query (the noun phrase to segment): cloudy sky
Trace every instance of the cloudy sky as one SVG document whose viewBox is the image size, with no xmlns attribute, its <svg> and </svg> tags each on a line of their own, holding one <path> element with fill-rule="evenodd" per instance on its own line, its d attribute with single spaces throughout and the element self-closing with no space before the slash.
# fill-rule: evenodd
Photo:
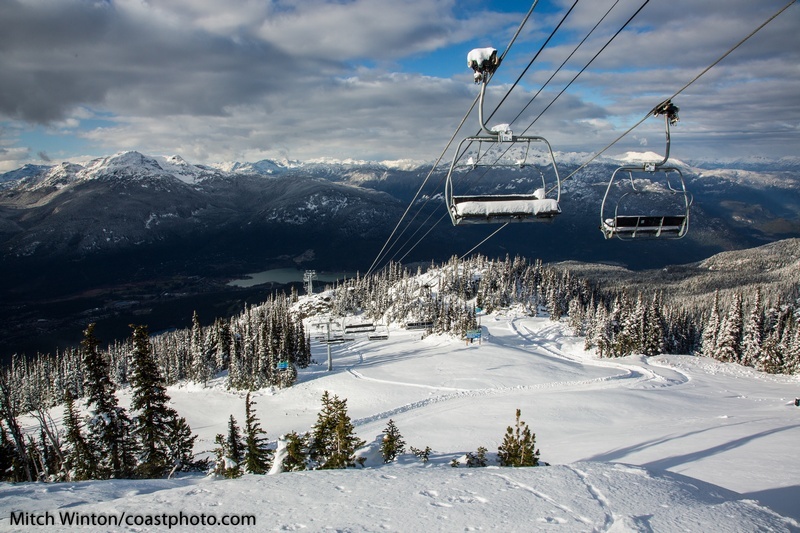
<svg viewBox="0 0 800 533">
<path fill-rule="evenodd" d="M 315 159 L 432 160 L 439 156 L 478 92 L 465 58 L 471 48 L 492 46 L 503 52 L 532 3 L 507 0 L 0 0 L 0 172 L 31 163 L 74 161 L 132 149 L 153 155 L 179 154 L 190 162 L 253 161 L 265 158 Z M 786 4 L 789 0 L 650 0 L 628 26 L 542 115 L 554 98 L 646 0 L 541 0 L 490 85 L 487 112 L 496 106 L 572 5 L 576 4 L 559 31 L 498 110 L 492 122 L 510 122 L 529 104 L 512 124 L 514 131 L 546 136 L 556 150 L 597 152 L 643 117 L 655 105 L 678 90 Z M 796 3 L 675 99 L 682 120 L 673 130 L 673 154 L 677 159 L 800 155 L 800 6 Z M 609 151 L 663 150 L 663 122 L 651 118 Z M 547 86 L 542 86 L 612 5 L 610 13 Z M 459 137 L 477 132 L 477 117 L 472 115 Z"/>
</svg>

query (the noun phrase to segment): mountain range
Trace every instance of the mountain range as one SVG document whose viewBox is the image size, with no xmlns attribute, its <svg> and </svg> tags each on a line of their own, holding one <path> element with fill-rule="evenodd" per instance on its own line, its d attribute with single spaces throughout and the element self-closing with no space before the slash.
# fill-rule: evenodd
<svg viewBox="0 0 800 533">
<path fill-rule="evenodd" d="M 0 357 L 19 351 L 47 350 L 74 342 L 87 321 L 106 323 L 108 339 L 123 333 L 131 320 L 148 321 L 153 329 L 187 325 L 193 307 L 205 310 L 205 321 L 241 308 L 244 302 L 262 300 L 275 284 L 245 289 L 228 286 L 230 279 L 272 268 L 315 269 L 319 271 L 367 271 L 409 206 L 407 217 L 396 233 L 402 246 L 388 249 L 387 258 L 425 264 L 468 252 L 496 230 L 495 226 L 452 227 L 442 201 L 446 168 L 408 161 L 265 161 L 195 166 L 178 156 L 154 157 L 135 152 L 124 152 L 81 164 L 67 162 L 51 166 L 31 165 L 0 175 L 0 295 Z M 671 163 L 681 169 L 693 198 L 690 233 L 681 241 L 606 241 L 598 230 L 600 205 L 610 177 L 618 166 L 653 156 L 640 154 L 598 158 L 574 174 L 588 155 L 556 153 L 562 179 L 561 214 L 550 224 L 511 224 L 476 249 L 489 256 L 521 255 L 549 262 L 570 260 L 621 265 L 635 271 L 700 261 L 720 252 L 752 247 L 800 235 L 800 159 L 773 161 Z M 538 179 L 537 164 L 524 168 L 510 168 L 481 182 L 480 192 L 532 192 Z"/>
</svg>

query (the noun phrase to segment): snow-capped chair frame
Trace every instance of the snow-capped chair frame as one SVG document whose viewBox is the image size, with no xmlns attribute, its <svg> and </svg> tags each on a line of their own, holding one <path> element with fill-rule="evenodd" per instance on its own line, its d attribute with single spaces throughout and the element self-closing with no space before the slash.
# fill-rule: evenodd
<svg viewBox="0 0 800 533">
<path fill-rule="evenodd" d="M 483 109 L 487 82 L 499 63 L 494 48 L 472 50 L 468 56 L 468 65 L 476 71 L 476 82 L 481 83 L 478 111 L 482 134 L 463 139 L 458 146 L 446 177 L 445 199 L 453 225 L 520 222 L 549 221 L 561 213 L 560 204 L 561 183 L 551 145 L 543 136 L 515 136 L 506 124 L 496 126 L 490 129 L 485 125 Z M 537 173 L 531 193 L 479 193 L 465 194 L 457 192 L 455 182 L 459 183 L 458 188 L 470 188 L 474 191 L 476 182 L 494 170 L 515 168 L 520 171 L 519 183 L 529 180 L 531 173 Z M 480 170 L 480 174 L 473 179 L 471 184 L 466 182 L 469 175 Z M 543 162 L 542 169 L 535 165 L 535 161 Z"/>
<path fill-rule="evenodd" d="M 666 165 L 670 155 L 670 126 L 678 121 L 678 107 L 668 100 L 653 108 L 651 115 L 664 115 L 666 138 L 665 156 L 661 161 L 622 166 L 615 170 L 608 184 L 600 209 L 600 228 L 606 240 L 615 237 L 623 240 L 644 239 L 681 239 L 688 231 L 692 195 L 687 191 L 683 176 L 679 168 Z"/>
</svg>

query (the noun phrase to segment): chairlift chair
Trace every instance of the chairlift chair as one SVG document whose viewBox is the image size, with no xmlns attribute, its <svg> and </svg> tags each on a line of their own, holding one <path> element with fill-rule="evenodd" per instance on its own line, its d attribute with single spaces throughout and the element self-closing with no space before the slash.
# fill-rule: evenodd
<svg viewBox="0 0 800 533">
<path fill-rule="evenodd" d="M 458 146 L 446 178 L 445 199 L 453 225 L 469 224 L 549 221 L 561 212 L 559 204 L 561 185 L 557 167 L 551 146 L 545 138 L 538 136 L 516 136 L 509 130 L 508 125 L 500 125 L 490 129 L 485 124 L 483 113 L 486 84 L 499 63 L 494 48 L 472 50 L 468 56 L 468 65 L 475 70 L 475 81 L 481 84 L 479 103 L 479 118 L 482 134 L 465 138 Z M 466 187 L 464 182 L 468 175 L 476 171 L 480 173 L 476 180 L 494 171 L 518 167 L 524 174 L 519 177 L 523 179 L 538 171 L 541 182 L 537 178 L 531 193 L 479 193 L 465 194 L 456 190 Z M 534 158 L 546 161 L 545 171 L 540 170 L 533 163 Z"/>
<path fill-rule="evenodd" d="M 678 121 L 678 108 L 668 100 L 653 108 L 652 115 L 665 115 L 666 149 L 663 161 L 621 166 L 615 170 L 607 187 L 600 209 L 600 228 L 606 240 L 615 237 L 622 240 L 645 239 L 679 239 L 685 236 L 689 227 L 689 215 L 692 197 L 686 188 L 683 176 L 679 168 L 667 165 L 670 147 L 670 125 Z"/>
<path fill-rule="evenodd" d="M 368 341 L 383 340 L 387 340 L 389 337 L 389 331 L 388 326 L 380 324 L 382 325 L 378 325 L 374 331 L 368 333 Z"/>
</svg>

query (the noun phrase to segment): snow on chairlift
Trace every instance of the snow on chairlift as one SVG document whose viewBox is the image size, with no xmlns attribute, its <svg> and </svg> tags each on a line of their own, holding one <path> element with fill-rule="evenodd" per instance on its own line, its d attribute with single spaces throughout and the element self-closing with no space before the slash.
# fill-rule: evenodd
<svg viewBox="0 0 800 533">
<path fill-rule="evenodd" d="M 606 240 L 615 237 L 623 240 L 644 239 L 679 239 L 686 235 L 689 225 L 689 215 L 692 197 L 687 191 L 682 173 L 677 167 L 667 165 L 670 148 L 670 126 L 678 121 L 678 108 L 668 100 L 653 108 L 653 116 L 664 115 L 666 134 L 666 151 L 662 161 L 623 166 L 616 169 L 612 176 L 603 199 L 600 212 L 601 223 L 600 228 Z"/>
<path fill-rule="evenodd" d="M 482 133 L 462 140 L 458 146 L 446 178 L 445 199 L 453 225 L 468 224 L 549 221 L 562 212 L 559 205 L 561 185 L 557 167 L 551 146 L 545 138 L 537 136 L 515 136 L 506 123 L 489 129 L 485 124 L 483 112 L 486 85 L 490 76 L 500 63 L 494 48 L 473 49 L 468 55 L 468 65 L 475 70 L 475 81 L 481 84 L 479 104 L 479 120 Z M 489 182 L 487 186 L 497 185 L 496 179 L 508 180 L 510 175 L 515 183 L 525 183 L 529 192 L 522 193 L 489 191 L 476 189 L 476 182 L 482 179 Z M 462 190 L 471 189 L 466 194 Z"/>
</svg>

